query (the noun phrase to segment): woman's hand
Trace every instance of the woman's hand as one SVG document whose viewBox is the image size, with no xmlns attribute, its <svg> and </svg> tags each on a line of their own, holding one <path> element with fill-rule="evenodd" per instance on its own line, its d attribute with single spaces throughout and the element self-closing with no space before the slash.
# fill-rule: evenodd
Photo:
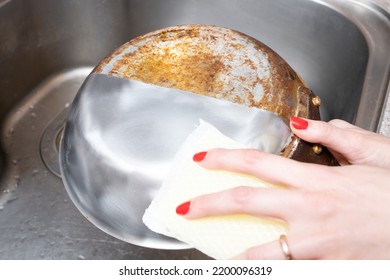
<svg viewBox="0 0 390 280">
<path fill-rule="evenodd" d="M 317 121 L 293 117 L 290 119 L 290 126 L 293 132 L 299 137 L 311 143 L 319 143 L 327 147 L 341 165 L 352 164 L 359 164 L 382 167 L 390 169 L 390 138 L 385 137 L 375 133 L 367 131 L 341 120 L 333 120 L 327 123 L 322 121 Z"/>
<path fill-rule="evenodd" d="M 188 212 L 182 214 L 189 219 L 195 219 L 200 217 L 244 213 L 261 217 L 269 217 L 286 221 L 289 228 L 287 237 L 292 256 L 296 259 L 390 259 L 390 171 L 383 168 L 355 165 L 332 167 L 297 162 L 289 159 L 255 150 L 230 150 L 216 149 L 193 157 L 202 167 L 210 169 L 220 169 L 249 174 L 278 185 L 285 186 L 285 189 L 261 189 L 242 186 L 230 190 L 198 197 L 191 200 Z M 242 259 L 285 259 L 278 240 L 270 243 L 252 248 L 236 257 Z"/>
</svg>

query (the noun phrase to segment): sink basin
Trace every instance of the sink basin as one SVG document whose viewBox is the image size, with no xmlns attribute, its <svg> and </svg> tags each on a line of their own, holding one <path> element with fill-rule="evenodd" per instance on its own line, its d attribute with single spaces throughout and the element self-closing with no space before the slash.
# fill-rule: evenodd
<svg viewBox="0 0 390 280">
<path fill-rule="evenodd" d="M 278 0 L 273 1 L 241 0 L 170 0 L 160 1 L 144 0 L 112 1 L 96 0 L 70 1 L 60 0 L 14 1 L 0 1 L 0 171 L 0 259 L 207 259 L 205 255 L 193 249 L 179 250 L 160 250 L 140 247 L 120 241 L 99 230 L 83 217 L 70 200 L 59 176 L 58 163 L 58 147 L 64 122 L 69 106 L 83 81 L 97 63 L 122 44 L 134 37 L 161 28 L 182 24 L 200 23 L 217 25 L 241 31 L 265 43 L 281 55 L 322 99 L 321 112 L 323 120 L 340 118 L 375 132 L 380 124 L 389 83 L 390 61 L 390 16 L 382 9 L 366 1 L 340 1 Z"/>
</svg>

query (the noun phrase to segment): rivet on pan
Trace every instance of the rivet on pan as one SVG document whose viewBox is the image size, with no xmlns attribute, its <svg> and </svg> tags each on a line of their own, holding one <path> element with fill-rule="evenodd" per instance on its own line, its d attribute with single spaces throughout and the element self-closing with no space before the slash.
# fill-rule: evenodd
<svg viewBox="0 0 390 280">
<path fill-rule="evenodd" d="M 313 105 L 317 107 L 319 107 L 321 104 L 321 100 L 319 96 L 316 96 L 311 99 L 313 100 L 311 100 Z"/>
<path fill-rule="evenodd" d="M 314 153 L 318 155 L 322 153 L 322 146 L 319 144 L 314 144 L 312 148 Z"/>
</svg>

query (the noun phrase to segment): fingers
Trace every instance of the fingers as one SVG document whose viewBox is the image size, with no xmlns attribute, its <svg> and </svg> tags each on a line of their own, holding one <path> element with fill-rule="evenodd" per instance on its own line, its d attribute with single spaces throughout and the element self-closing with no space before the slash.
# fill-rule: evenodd
<svg viewBox="0 0 390 280">
<path fill-rule="evenodd" d="M 290 122 L 290 127 L 293 132 L 299 137 L 304 140 L 313 143 L 319 143 L 324 145 L 337 151 L 344 148 L 344 143 L 351 144 L 347 141 L 354 135 L 349 130 L 345 130 L 346 127 L 350 128 L 350 125 L 343 121 L 339 120 L 332 123 L 328 123 L 321 121 L 310 120 L 296 117 L 291 117 Z"/>
<path fill-rule="evenodd" d="M 309 120 L 295 117 L 291 117 L 290 122 L 290 126 L 293 132 L 300 138 L 309 142 L 315 143 L 319 143 L 327 147 L 332 153 L 341 165 L 348 164 L 361 164 L 381 167 L 390 168 L 390 138 L 385 137 L 373 132 L 367 131 L 341 120 L 333 120 L 327 123 L 322 121 Z"/>
<path fill-rule="evenodd" d="M 236 214 L 247 214 L 260 217 L 270 217 L 283 220 L 288 220 L 305 202 L 294 192 L 290 192 L 285 189 L 274 189 L 247 187 L 238 187 L 224 191 L 201 196 L 194 198 L 189 202 L 183 203 L 188 207 L 188 203 L 190 203 L 190 205 L 186 212 L 183 213 L 187 219 L 195 219 L 210 216 L 218 216 Z"/>
<path fill-rule="evenodd" d="M 299 162 L 276 155 L 266 153 L 252 149 L 240 149 L 236 150 L 218 149 L 214 149 L 206 152 L 200 152 L 194 156 L 194 160 L 198 162 L 201 166 L 210 169 L 220 169 L 252 175 L 268 182 L 279 185 L 291 187 L 314 186 L 319 186 L 326 181 L 329 170 L 330 169 L 324 166 Z M 199 161 L 198 155 L 202 155 Z"/>
<path fill-rule="evenodd" d="M 345 121 L 338 119 L 333 119 L 328 122 L 328 124 L 329 124 L 342 129 L 347 129 L 356 132 L 369 135 L 373 135 L 374 133 L 370 131 L 365 130 L 349 123 Z"/>
<path fill-rule="evenodd" d="M 321 240 L 317 238 L 313 238 L 310 236 L 302 236 L 297 238 L 292 234 L 288 233 L 286 239 L 286 244 L 282 245 L 279 239 L 257 246 L 248 249 L 241 253 L 237 255 L 232 257 L 232 259 L 259 260 L 281 260 L 292 259 L 319 259 L 321 258 L 318 252 L 318 244 L 321 244 Z M 281 247 L 285 246 L 285 248 Z"/>
<path fill-rule="evenodd" d="M 299 138 L 312 143 L 319 143 L 325 146 L 330 150 L 335 152 L 337 154 L 348 154 L 354 151 L 358 151 L 362 146 L 363 134 L 364 136 L 363 130 L 341 120 L 334 120 L 327 123 L 327 122 L 304 119 L 295 117 L 291 117 L 290 122 L 290 126 L 292 130 Z"/>
<path fill-rule="evenodd" d="M 283 260 L 287 259 L 281 248 L 281 246 L 279 240 L 274 240 L 274 241 L 258 246 L 249 249 L 245 251 L 240 254 L 233 257 L 232 259 L 243 260 Z"/>
</svg>

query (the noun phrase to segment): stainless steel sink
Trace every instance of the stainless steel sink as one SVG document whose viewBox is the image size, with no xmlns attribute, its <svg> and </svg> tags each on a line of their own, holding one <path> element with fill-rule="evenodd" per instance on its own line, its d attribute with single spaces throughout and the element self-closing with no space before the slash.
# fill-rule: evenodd
<svg viewBox="0 0 390 280">
<path fill-rule="evenodd" d="M 328 0 L 324 1 L 299 0 L 295 1 L 283 0 L 268 1 L 254 0 L 170 0 L 160 1 L 144 0 L 112 1 L 98 0 L 68 1 L 64 0 L 54 1 L 0 0 L 0 124 L 1 134 L 0 173 L 0 259 L 202 259 L 207 257 L 194 249 L 173 251 L 148 249 L 125 243 L 103 233 L 84 218 L 69 199 L 58 174 L 58 144 L 67 110 L 82 82 L 96 64 L 121 44 L 138 35 L 157 29 L 174 25 L 196 23 L 212 24 L 235 29 L 252 36 L 267 44 L 282 56 L 306 81 L 314 92 L 322 98 L 322 115 L 324 119 L 341 118 L 373 131 L 378 129 L 389 84 L 390 62 L 390 15 L 383 10 L 365 1 Z"/>
</svg>

